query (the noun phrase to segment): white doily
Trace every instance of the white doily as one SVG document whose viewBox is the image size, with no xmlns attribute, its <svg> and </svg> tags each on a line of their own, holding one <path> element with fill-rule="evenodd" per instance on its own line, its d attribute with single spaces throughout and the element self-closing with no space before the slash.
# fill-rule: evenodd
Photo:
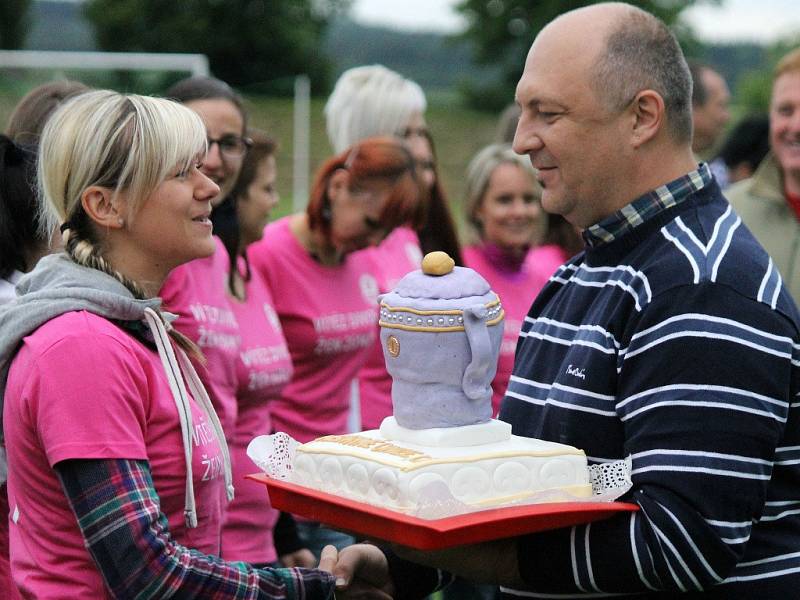
<svg viewBox="0 0 800 600">
<path fill-rule="evenodd" d="M 631 474 L 632 465 L 630 457 L 608 463 L 595 464 L 589 467 L 589 475 L 594 495 L 592 501 L 612 501 L 626 493 L 632 487 Z"/>
<path fill-rule="evenodd" d="M 284 480 L 288 479 L 292 471 L 296 450 L 300 444 L 283 431 L 275 434 L 258 436 L 251 441 L 247 448 L 247 455 L 263 472 L 274 479 Z"/>
</svg>

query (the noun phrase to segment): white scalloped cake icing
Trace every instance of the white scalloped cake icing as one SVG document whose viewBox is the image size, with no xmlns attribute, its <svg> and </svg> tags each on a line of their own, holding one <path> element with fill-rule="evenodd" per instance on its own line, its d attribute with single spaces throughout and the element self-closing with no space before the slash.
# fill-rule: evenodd
<svg viewBox="0 0 800 600">
<path fill-rule="evenodd" d="M 452 428 L 448 435 L 461 445 L 443 445 L 441 432 L 433 430 L 414 431 L 415 443 L 400 439 L 388 439 L 380 433 L 388 428 L 340 436 L 326 436 L 300 446 L 295 457 L 291 480 L 296 483 L 359 501 L 406 512 L 413 512 L 419 507 L 422 491 L 429 483 L 442 482 L 456 499 L 468 505 L 487 507 L 508 503 L 545 490 L 559 490 L 578 497 L 592 496 L 584 452 L 570 446 L 512 435 L 507 427 L 490 424 L 473 426 L 472 436 L 456 431 L 463 428 Z M 475 435 L 475 428 L 487 428 L 486 438 L 496 440 L 474 446 L 465 444 Z"/>
</svg>

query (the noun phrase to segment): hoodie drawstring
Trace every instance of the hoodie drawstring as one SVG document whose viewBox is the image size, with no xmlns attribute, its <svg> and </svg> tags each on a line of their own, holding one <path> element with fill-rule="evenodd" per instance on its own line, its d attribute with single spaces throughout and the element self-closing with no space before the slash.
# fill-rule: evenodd
<svg viewBox="0 0 800 600">
<path fill-rule="evenodd" d="M 188 380 L 194 399 L 199 401 L 214 429 L 223 455 L 226 492 L 229 501 L 233 498 L 233 489 L 230 457 L 224 433 L 215 410 L 205 390 L 189 360 L 180 348 L 175 349 L 167 332 L 167 327 L 171 327 L 156 311 L 149 307 L 144 310 L 145 319 L 153 336 L 177 409 L 180 421 L 186 470 L 185 506 L 184 511 L 186 527 L 197 528 L 197 518 L 193 482 L 192 457 L 192 444 L 193 422 L 184 377 Z M 175 350 L 179 353 L 177 360 Z"/>
</svg>

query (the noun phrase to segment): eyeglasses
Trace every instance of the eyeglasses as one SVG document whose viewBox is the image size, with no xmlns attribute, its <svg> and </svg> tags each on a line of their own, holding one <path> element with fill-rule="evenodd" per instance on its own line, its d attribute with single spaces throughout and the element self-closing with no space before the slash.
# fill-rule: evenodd
<svg viewBox="0 0 800 600">
<path fill-rule="evenodd" d="M 220 154 L 229 159 L 237 159 L 242 157 L 253 144 L 252 138 L 229 135 L 218 139 L 208 137 L 207 141 L 209 152 L 214 144 L 217 144 Z"/>
<path fill-rule="evenodd" d="M 400 136 L 401 137 L 406 140 L 415 137 L 419 137 L 423 138 L 428 139 L 429 133 L 428 128 L 424 126 L 422 127 L 415 127 L 409 126 L 402 130 Z"/>
</svg>

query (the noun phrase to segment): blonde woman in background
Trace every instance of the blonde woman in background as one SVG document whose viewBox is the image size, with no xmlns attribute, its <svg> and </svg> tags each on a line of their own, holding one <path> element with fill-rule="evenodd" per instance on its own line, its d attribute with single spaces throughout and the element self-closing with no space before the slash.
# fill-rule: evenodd
<svg viewBox="0 0 800 600">
<path fill-rule="evenodd" d="M 516 343 L 522 323 L 535 297 L 547 281 L 551 271 L 551 264 L 540 261 L 540 251 L 536 246 L 542 241 L 548 219 L 540 204 L 541 187 L 536 180 L 536 173 L 527 158 L 515 154 L 508 144 L 495 144 L 482 149 L 471 161 L 467 169 L 467 187 L 464 207 L 471 243 L 464 248 L 465 265 L 474 269 L 484 277 L 499 296 L 506 314 L 504 332 L 497 372 L 493 383 L 493 415 L 497 415 L 513 366 Z"/>
</svg>

